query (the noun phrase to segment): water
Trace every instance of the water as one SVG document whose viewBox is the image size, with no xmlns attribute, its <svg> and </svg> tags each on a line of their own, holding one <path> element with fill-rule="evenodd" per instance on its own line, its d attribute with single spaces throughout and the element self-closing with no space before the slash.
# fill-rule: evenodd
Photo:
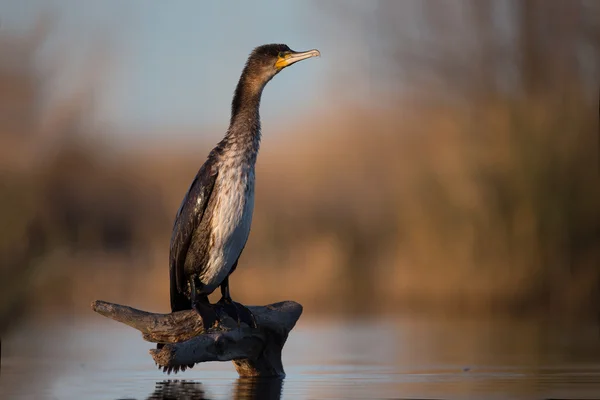
<svg viewBox="0 0 600 400">
<path fill-rule="evenodd" d="M 431 398 L 481 399 L 600 398 L 600 331 L 598 326 L 567 323 L 543 323 L 538 321 L 417 319 L 413 318 L 316 322 L 303 317 L 292 332 L 284 349 L 283 361 L 287 376 L 284 380 L 257 381 L 238 379 L 231 363 L 207 363 L 175 376 L 166 376 L 155 367 L 148 353 L 152 345 L 143 341 L 137 331 L 101 317 L 65 320 L 52 324 L 30 323 L 3 340 L 2 367 L 0 374 L 0 398 L 5 399 L 241 399 L 257 398 L 310 399 Z"/>
</svg>

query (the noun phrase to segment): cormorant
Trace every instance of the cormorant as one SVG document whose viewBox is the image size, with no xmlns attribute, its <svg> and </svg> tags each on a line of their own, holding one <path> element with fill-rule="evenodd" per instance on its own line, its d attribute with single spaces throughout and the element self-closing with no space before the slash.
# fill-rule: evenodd
<svg viewBox="0 0 600 400">
<path fill-rule="evenodd" d="M 170 296 L 172 312 L 194 308 L 202 318 L 206 329 L 212 327 L 217 318 L 217 314 L 207 298 L 217 287 L 221 287 L 222 297 L 217 304 L 239 322 L 243 321 L 255 327 L 255 322 L 249 310 L 240 304 L 232 301 L 229 290 L 229 275 L 234 272 L 249 235 L 254 205 L 255 166 L 261 135 L 259 109 L 262 92 L 265 86 L 277 73 L 296 62 L 320 55 L 318 50 L 294 52 L 285 44 L 268 44 L 255 48 L 250 54 L 237 85 L 232 102 L 230 124 L 225 136 L 210 153 L 191 184 L 176 215 L 170 246 Z"/>
</svg>

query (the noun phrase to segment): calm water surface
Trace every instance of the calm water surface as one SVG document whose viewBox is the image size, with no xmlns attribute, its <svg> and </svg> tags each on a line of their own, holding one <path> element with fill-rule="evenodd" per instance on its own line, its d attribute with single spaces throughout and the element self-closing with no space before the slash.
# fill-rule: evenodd
<svg viewBox="0 0 600 400">
<path fill-rule="evenodd" d="M 308 321 L 303 317 L 292 332 L 284 349 L 284 365 L 288 376 L 282 381 L 251 381 L 238 379 L 231 363 L 210 363 L 198 365 L 182 374 L 167 376 L 156 368 L 148 353 L 152 345 L 143 341 L 137 331 L 112 321 L 96 318 L 63 320 L 53 325 L 32 322 L 3 340 L 0 379 L 0 399 L 260 399 L 279 398 L 366 399 L 375 398 L 538 399 L 547 398 L 600 399 L 600 331 L 597 325 L 554 324 L 530 321 L 484 320 L 434 320 L 410 318 L 321 322 Z"/>
</svg>

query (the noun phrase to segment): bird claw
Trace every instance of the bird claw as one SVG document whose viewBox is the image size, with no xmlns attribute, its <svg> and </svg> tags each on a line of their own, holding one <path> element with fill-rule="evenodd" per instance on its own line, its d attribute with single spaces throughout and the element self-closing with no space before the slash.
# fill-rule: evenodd
<svg viewBox="0 0 600 400">
<path fill-rule="evenodd" d="M 210 304 L 201 303 L 197 302 L 193 304 L 193 308 L 198 314 L 202 319 L 204 330 L 205 332 L 212 328 L 217 320 L 218 320 L 216 312 Z"/>
<path fill-rule="evenodd" d="M 230 299 L 222 298 L 217 304 L 224 310 L 226 314 L 230 316 L 233 320 L 237 321 L 238 327 L 243 323 L 244 323 L 253 328 L 257 328 L 257 325 L 254 316 L 248 308 L 239 303 L 237 303 Z"/>
</svg>

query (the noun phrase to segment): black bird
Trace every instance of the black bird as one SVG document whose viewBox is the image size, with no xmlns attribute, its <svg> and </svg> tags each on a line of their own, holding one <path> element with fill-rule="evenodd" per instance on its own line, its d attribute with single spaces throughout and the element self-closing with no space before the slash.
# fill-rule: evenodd
<svg viewBox="0 0 600 400">
<path fill-rule="evenodd" d="M 217 304 L 239 322 L 243 322 L 256 326 L 250 310 L 232 301 L 229 290 L 229 275 L 234 272 L 249 235 L 254 204 L 255 165 L 260 143 L 261 130 L 259 109 L 262 92 L 265 86 L 277 73 L 296 62 L 320 55 L 318 50 L 294 52 L 285 44 L 269 44 L 255 48 L 249 56 L 236 88 L 232 102 L 230 124 L 225 136 L 210 153 L 191 184 L 176 215 L 170 246 L 170 295 L 172 311 L 194 309 L 201 315 L 206 329 L 212 327 L 217 318 L 217 314 L 207 298 L 217 287 L 221 287 L 222 298 Z"/>
</svg>

